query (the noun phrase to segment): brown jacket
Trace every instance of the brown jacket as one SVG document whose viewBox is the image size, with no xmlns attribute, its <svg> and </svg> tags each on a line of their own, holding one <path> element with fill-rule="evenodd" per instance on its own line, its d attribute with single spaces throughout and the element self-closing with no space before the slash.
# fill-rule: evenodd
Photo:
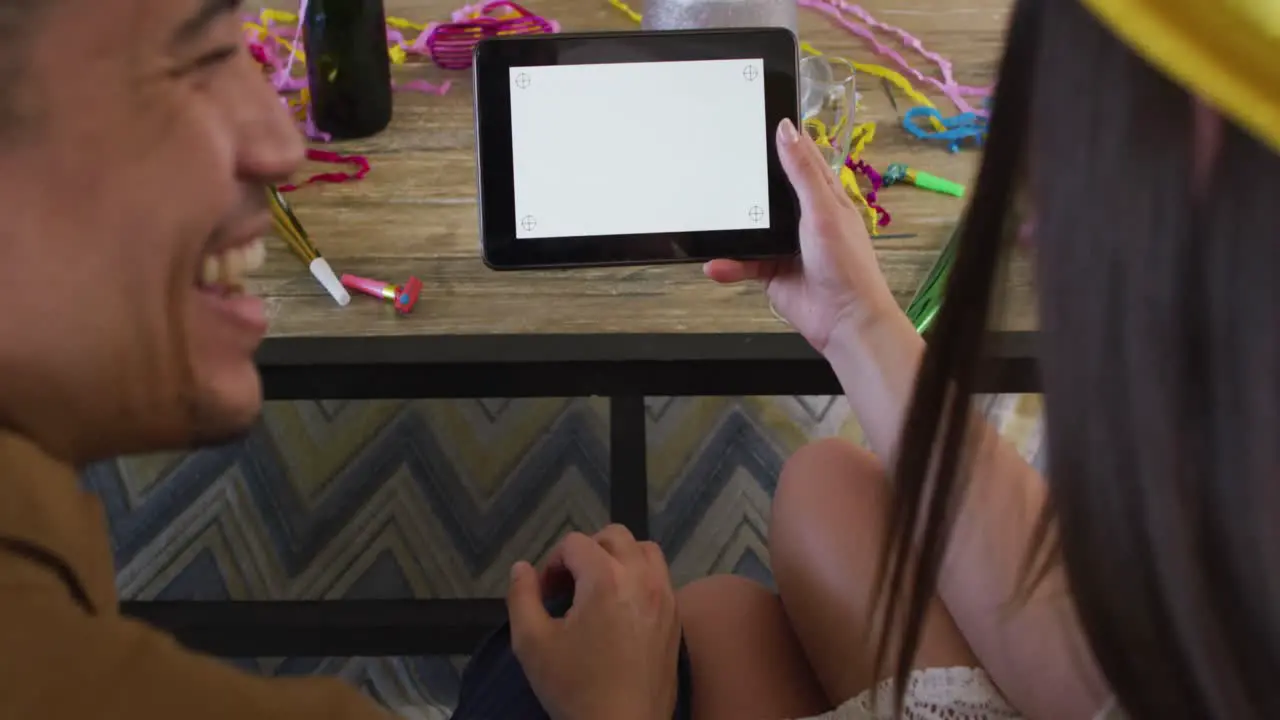
<svg viewBox="0 0 1280 720">
<path fill-rule="evenodd" d="M 0 717 L 4 720 L 294 720 L 386 720 L 388 714 L 348 685 L 333 679 L 270 680 L 243 674 L 223 662 L 186 651 L 167 636 L 119 614 L 105 515 L 96 497 L 81 490 L 73 469 L 54 460 L 24 438 L 0 432 Z"/>
</svg>

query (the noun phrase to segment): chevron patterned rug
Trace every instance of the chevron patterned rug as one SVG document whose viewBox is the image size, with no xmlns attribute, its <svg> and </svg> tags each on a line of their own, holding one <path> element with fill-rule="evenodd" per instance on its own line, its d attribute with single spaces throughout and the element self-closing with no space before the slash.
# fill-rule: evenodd
<svg viewBox="0 0 1280 720">
<path fill-rule="evenodd" d="M 591 531 L 607 523 L 608 409 L 605 401 L 579 399 L 493 400 L 472 401 L 270 403 L 261 421 L 241 443 L 187 454 L 131 457 L 89 468 L 83 479 L 108 507 L 121 596 L 127 599 L 240 600 L 499 597 L 504 593 L 508 567 L 519 558 L 537 560 L 568 529 Z M 839 435 L 858 441 L 862 437 L 842 397 L 784 397 L 780 398 L 652 398 L 647 401 L 652 531 L 669 557 L 677 584 L 715 573 L 733 572 L 771 582 L 766 538 L 771 496 L 784 459 L 810 439 Z M 276 658 L 237 662 L 247 669 L 269 675 L 326 674 L 342 676 L 407 718 L 446 718 L 455 698 L 462 658 Z M 990 418 L 1027 457 L 1040 464 L 1040 396 L 992 396 L 981 398 Z"/>
</svg>

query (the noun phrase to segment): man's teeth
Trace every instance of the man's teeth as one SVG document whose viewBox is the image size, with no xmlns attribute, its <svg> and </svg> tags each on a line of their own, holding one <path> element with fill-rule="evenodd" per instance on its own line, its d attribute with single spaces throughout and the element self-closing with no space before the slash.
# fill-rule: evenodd
<svg viewBox="0 0 1280 720">
<path fill-rule="evenodd" d="M 266 249 L 263 241 L 259 238 L 244 246 L 228 249 L 214 255 L 204 257 L 201 278 L 202 285 L 215 286 L 240 287 L 243 283 L 246 273 L 258 270 L 263 266 L 266 258 Z"/>
</svg>

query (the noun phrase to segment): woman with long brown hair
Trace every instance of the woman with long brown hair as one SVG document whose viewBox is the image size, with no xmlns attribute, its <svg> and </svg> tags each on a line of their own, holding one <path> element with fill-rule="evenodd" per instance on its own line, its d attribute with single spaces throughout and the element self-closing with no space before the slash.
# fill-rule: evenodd
<svg viewBox="0 0 1280 720">
<path fill-rule="evenodd" d="M 1015 13 L 987 152 L 942 317 L 925 357 L 899 448 L 887 546 L 884 606 L 896 610 L 880 634 L 881 651 L 897 645 L 896 678 L 904 678 L 928 603 L 962 534 L 947 541 L 983 480 L 971 446 L 969 401 L 996 274 L 1008 250 L 1006 227 L 1020 186 L 1027 189 L 1035 219 L 1034 239 L 1042 332 L 1041 354 L 1050 452 L 1048 497 L 1028 546 L 1016 608 L 1062 575 L 1092 655 L 1120 706 L 1133 718 L 1280 718 L 1280 354 L 1280 4 L 1170 0 L 1022 0 Z"/>
<path fill-rule="evenodd" d="M 774 500 L 769 543 L 778 594 L 735 578 L 695 582 L 668 604 L 653 602 L 666 575 L 614 527 L 598 540 L 615 558 L 605 575 L 624 598 L 583 607 L 557 627 L 514 611 L 539 607 L 532 575 L 513 587 L 513 634 L 526 638 L 522 659 L 544 704 L 647 697 L 628 717 L 663 719 L 672 715 L 678 638 L 687 642 L 693 718 L 778 718 L 954 720 L 1093 718 L 1250 720 L 1280 718 L 1280 284 L 1280 3 L 1265 0 L 1018 0 L 1014 9 L 984 156 L 941 313 L 926 346 L 892 299 L 857 211 L 831 176 L 813 144 L 785 122 L 778 130 L 779 153 L 802 205 L 802 255 L 785 263 L 714 261 L 704 269 L 716 282 L 762 281 L 775 308 L 831 363 L 865 431 L 871 453 L 836 439 L 805 447 L 786 464 Z M 1050 456 L 1046 480 L 985 424 L 971 403 L 1002 269 L 1024 224 L 1035 263 L 1041 323 L 1040 353 Z M 551 668 L 575 635 L 602 637 L 607 626 L 618 640 L 593 644 L 591 673 Z"/>
<path fill-rule="evenodd" d="M 1088 718 L 1106 712 L 1137 718 L 1280 718 L 1280 258 L 1280 4 L 1266 0 L 1018 0 L 1013 15 L 983 162 L 941 315 L 925 349 L 887 299 L 865 237 L 836 192 L 819 199 L 796 182 L 805 206 L 806 243 L 801 262 L 787 268 L 714 262 L 707 272 L 721 282 L 763 277 L 777 308 L 831 360 L 880 460 L 841 442 L 806 447 L 788 465 L 775 498 L 771 551 L 784 612 L 835 718 L 884 717 L 900 699 L 909 718 Z M 1030 211 L 1042 332 L 1040 345 L 1050 453 L 1047 481 L 1034 472 L 974 414 L 971 402 L 1002 267 L 1010 253 L 1021 207 Z M 699 661 L 696 624 L 687 621 L 696 690 L 744 667 Z M 805 692 L 758 683 L 757 707 Z"/>
</svg>

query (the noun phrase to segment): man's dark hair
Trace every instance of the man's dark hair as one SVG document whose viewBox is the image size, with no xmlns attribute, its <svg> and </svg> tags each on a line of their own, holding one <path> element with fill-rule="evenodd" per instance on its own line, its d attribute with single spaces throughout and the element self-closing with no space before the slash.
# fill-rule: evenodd
<svg viewBox="0 0 1280 720">
<path fill-rule="evenodd" d="M 15 131 L 26 117 L 26 112 L 20 106 L 20 98 L 25 91 L 24 75 L 28 64 L 28 55 L 33 23 L 55 0 L 0 0 L 0 139 Z"/>
</svg>

